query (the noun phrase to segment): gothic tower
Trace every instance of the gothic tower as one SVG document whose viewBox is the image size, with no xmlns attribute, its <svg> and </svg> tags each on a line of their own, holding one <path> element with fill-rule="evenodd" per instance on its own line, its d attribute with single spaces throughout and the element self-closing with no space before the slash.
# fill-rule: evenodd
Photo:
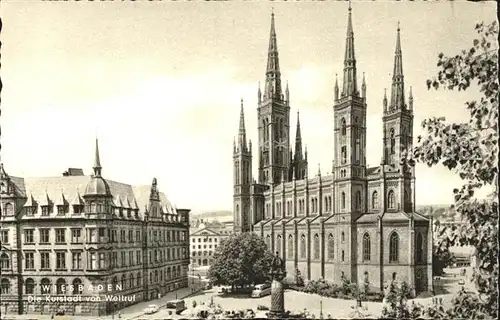
<svg viewBox="0 0 500 320">
<path fill-rule="evenodd" d="M 398 169 L 404 182 L 400 187 L 400 195 L 405 196 L 400 198 L 401 201 L 395 201 L 402 204 L 399 208 L 406 211 L 410 210 L 411 196 L 411 184 L 410 182 L 412 173 L 406 168 L 401 166 L 401 160 L 404 156 L 405 152 L 412 149 L 413 145 L 413 97 L 411 87 L 409 94 L 408 105 L 406 104 L 404 82 L 400 33 L 400 28 L 398 22 L 395 56 L 392 81 L 390 101 L 386 100 L 388 95 L 384 94 L 383 107 L 383 165 L 389 165 Z"/>
<path fill-rule="evenodd" d="M 364 80 L 361 92 L 358 90 L 356 62 L 354 46 L 354 36 L 352 24 L 352 10 L 349 2 L 347 29 L 346 44 L 344 60 L 343 79 L 340 96 L 338 82 L 336 81 L 334 92 L 335 100 L 333 108 L 334 114 L 334 160 L 335 190 L 336 206 L 334 210 L 339 214 L 341 223 L 337 227 L 337 231 L 340 236 L 338 251 L 340 267 L 348 278 L 356 279 L 356 249 L 349 244 L 357 242 L 357 233 L 353 228 L 353 222 L 366 211 L 366 174 L 366 101 L 365 97 L 366 87 Z"/>
<path fill-rule="evenodd" d="M 290 162 L 289 117 L 290 110 L 288 85 L 286 91 L 286 96 L 282 93 L 281 78 L 274 17 L 274 13 L 272 13 L 271 20 L 271 26 L 265 84 L 263 95 L 259 86 L 258 97 L 258 124 L 259 154 L 259 169 L 258 182 L 261 184 L 276 184 L 281 183 L 283 175 L 284 180 L 290 180 L 288 177 Z"/>
<path fill-rule="evenodd" d="M 251 222 L 249 218 L 250 210 L 250 187 L 252 183 L 252 155 L 251 151 L 252 145 L 250 140 L 247 146 L 246 133 L 244 119 L 244 113 L 243 100 L 241 100 L 241 105 L 238 138 L 234 143 L 233 150 L 233 163 L 234 173 L 233 177 L 234 193 L 234 206 L 233 210 L 234 232 L 243 232 L 250 231 L 251 226 L 250 225 Z"/>
</svg>

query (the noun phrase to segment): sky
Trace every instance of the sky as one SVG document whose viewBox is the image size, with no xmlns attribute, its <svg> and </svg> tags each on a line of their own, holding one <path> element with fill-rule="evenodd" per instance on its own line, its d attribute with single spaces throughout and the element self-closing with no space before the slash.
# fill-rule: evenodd
<svg viewBox="0 0 500 320">
<path fill-rule="evenodd" d="M 289 83 L 291 106 L 291 137 L 295 137 L 296 111 L 300 110 L 302 138 L 308 149 L 310 177 L 321 166 L 322 173 L 331 172 L 333 153 L 333 91 L 336 74 L 342 74 L 347 18 L 347 2 L 328 1 L 320 2 L 240 2 L 119 2 L 39 2 L 3 0 L 0 5 L 0 14 L 3 18 L 1 79 L 3 83 L 1 124 L 2 128 L 2 162 L 8 174 L 15 176 L 58 176 L 69 167 L 83 168 L 86 174 L 91 174 L 95 141 L 98 135 L 103 177 L 130 184 L 149 184 L 155 176 L 160 188 L 177 207 L 191 208 L 195 212 L 232 209 L 232 163 L 233 139 L 238 133 L 240 99 L 244 100 L 247 137 L 257 142 L 257 89 L 265 78 L 271 11 L 274 10 L 282 80 Z M 452 121 L 464 121 L 468 115 L 464 106 L 465 100 L 480 96 L 475 88 L 465 93 L 427 90 L 425 82 L 437 73 L 437 56 L 439 52 L 454 55 L 471 46 L 475 35 L 474 25 L 480 21 L 490 22 L 496 19 L 494 2 L 475 3 L 454 1 L 425 2 L 354 1 L 352 5 L 358 80 L 365 73 L 367 88 L 367 163 L 373 166 L 379 165 L 382 153 L 382 103 L 384 88 L 390 88 L 398 20 L 401 26 L 401 40 L 406 90 L 412 85 L 414 100 L 414 138 L 421 132 L 421 120 L 434 116 L 443 116 Z M 419 205 L 452 203 L 452 189 L 460 185 L 459 177 L 442 167 L 429 167 L 417 164 L 416 199 Z M 254 155 L 254 176 L 257 159 Z"/>
</svg>

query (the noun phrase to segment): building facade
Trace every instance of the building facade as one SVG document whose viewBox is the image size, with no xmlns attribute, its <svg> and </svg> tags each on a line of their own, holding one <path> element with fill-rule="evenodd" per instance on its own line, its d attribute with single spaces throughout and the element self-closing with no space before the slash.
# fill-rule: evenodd
<svg viewBox="0 0 500 320">
<path fill-rule="evenodd" d="M 218 246 L 220 246 L 221 242 L 229 237 L 229 235 L 233 233 L 233 229 L 220 224 L 207 225 L 201 221 L 197 228 L 190 230 L 190 239 L 191 267 L 203 267 L 210 266 L 212 263 L 214 253 Z"/>
<path fill-rule="evenodd" d="M 413 99 L 411 87 L 407 101 L 403 72 L 400 30 L 398 25 L 390 100 L 385 93 L 381 105 L 383 138 L 381 146 L 383 156 L 379 165 L 369 167 L 366 162 L 366 84 L 364 76 L 360 88 L 358 84 L 351 7 L 349 6 L 342 84 L 335 82 L 332 111 L 325 107 L 325 117 L 333 111 L 334 156 L 331 175 L 322 175 L 320 169 L 314 177 L 309 176 L 307 149 L 303 148 L 298 111 L 295 144 L 295 150 L 291 149 L 290 124 L 290 90 L 282 87 L 274 14 L 272 14 L 265 87 L 258 90 L 258 143 L 257 152 L 258 162 L 257 180 L 252 176 L 252 142 L 247 141 L 242 100 L 238 136 L 233 146 L 234 180 L 234 227 L 236 232 L 256 232 L 263 237 L 272 251 L 277 252 L 286 262 L 288 275 L 292 277 L 298 269 L 305 279 L 325 279 L 340 283 L 342 276 L 361 284 L 366 278 L 374 290 L 382 290 L 391 280 L 406 281 L 418 292 L 432 290 L 432 219 L 415 212 L 415 178 L 414 161 L 406 156 L 406 150 L 411 150 L 413 142 Z"/>
<path fill-rule="evenodd" d="M 128 305 L 150 299 L 188 285 L 187 276 L 189 261 L 189 210 L 175 208 L 158 188 L 156 179 L 148 186 L 133 186 L 103 178 L 97 141 L 93 176 L 84 176 L 81 170 L 70 169 L 60 177 L 38 178 L 25 178 L 9 176 L 2 165 L 0 169 L 1 197 L 1 274 L 2 312 L 35 313 L 47 314 L 62 308 L 69 314 L 106 315 Z M 46 301 L 47 294 L 52 297 L 50 301 Z"/>
</svg>

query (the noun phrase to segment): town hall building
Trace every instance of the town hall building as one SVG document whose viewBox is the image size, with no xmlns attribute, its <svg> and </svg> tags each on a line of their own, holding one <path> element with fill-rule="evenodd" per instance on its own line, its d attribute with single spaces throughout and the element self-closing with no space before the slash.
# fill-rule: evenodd
<svg viewBox="0 0 500 320">
<path fill-rule="evenodd" d="M 367 87 L 363 76 L 360 88 L 358 84 L 352 20 L 352 10 L 349 6 L 343 76 L 341 85 L 336 79 L 334 90 L 333 115 L 334 156 L 332 174 L 322 175 L 319 169 L 315 176 L 309 176 L 307 149 L 303 148 L 298 111 L 294 151 L 291 147 L 290 126 L 290 91 L 282 86 L 274 14 L 272 14 L 265 87 L 258 90 L 258 144 L 257 148 L 258 170 L 255 179 L 252 170 L 253 149 L 251 141 L 247 141 L 242 101 L 238 136 L 233 146 L 234 180 L 234 232 L 255 232 L 262 236 L 272 252 L 277 252 L 286 262 L 288 277 L 293 279 L 297 269 L 306 280 L 323 278 L 340 284 L 342 276 L 358 284 L 368 280 L 372 289 L 380 292 L 391 281 L 407 281 L 417 292 L 432 291 L 432 219 L 417 213 L 415 209 L 415 162 L 405 154 L 413 148 L 413 96 L 410 88 L 407 100 L 404 79 L 399 25 L 396 34 L 396 46 L 390 97 L 385 94 L 381 103 L 383 139 L 381 146 L 383 153 L 380 165 L 370 166 L 366 163 L 366 95 Z M 330 116 L 329 109 L 325 106 L 325 116 Z"/>
</svg>

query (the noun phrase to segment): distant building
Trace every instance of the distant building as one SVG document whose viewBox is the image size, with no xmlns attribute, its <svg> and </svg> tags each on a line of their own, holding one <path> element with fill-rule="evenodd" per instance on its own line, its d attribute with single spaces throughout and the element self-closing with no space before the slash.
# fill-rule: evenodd
<svg viewBox="0 0 500 320">
<path fill-rule="evenodd" d="M 252 142 L 247 140 L 242 100 L 238 134 L 233 146 L 233 192 L 234 228 L 236 232 L 255 232 L 265 240 L 270 250 L 277 252 L 286 262 L 288 273 L 292 278 L 298 268 L 305 279 L 326 279 L 339 283 L 344 276 L 356 283 L 370 282 L 375 290 L 382 291 L 385 285 L 393 280 L 405 281 L 418 292 L 432 290 L 432 219 L 418 213 L 415 209 L 415 169 L 412 162 L 404 161 L 405 151 L 413 149 L 413 130 L 414 108 L 412 91 L 405 88 L 400 30 L 398 25 L 395 39 L 396 43 L 390 97 L 384 94 L 379 107 L 382 113 L 380 130 L 383 134 L 380 146 L 383 157 L 374 167 L 367 164 L 367 88 L 364 75 L 360 87 L 358 82 L 351 8 L 349 6 L 342 84 L 335 82 L 332 105 L 324 106 L 325 116 L 333 119 L 331 132 L 335 145 L 323 147 L 334 150 L 332 174 L 322 174 L 319 167 L 315 176 L 310 175 L 308 154 L 302 138 L 298 111 L 295 144 L 293 151 L 290 130 L 291 92 L 282 84 L 274 14 L 272 14 L 264 90 L 258 89 L 257 98 L 258 141 L 252 150 Z M 254 179 L 252 168 L 253 157 L 257 157 L 257 174 Z"/>
<path fill-rule="evenodd" d="M 232 228 L 228 228 L 223 225 L 217 224 L 206 224 L 201 220 L 199 225 L 195 228 L 190 229 L 190 237 L 191 267 L 210 266 L 212 262 L 214 253 L 216 249 L 220 245 L 223 240 L 228 238 L 233 232 Z"/>
<path fill-rule="evenodd" d="M 60 308 L 65 309 L 67 314 L 103 315 L 142 300 L 156 299 L 158 295 L 187 286 L 187 275 L 189 260 L 189 210 L 175 208 L 158 188 L 156 179 L 148 186 L 133 186 L 103 178 L 97 141 L 93 175 L 86 177 L 81 169 L 68 169 L 61 177 L 33 178 L 15 177 L 7 174 L 2 164 L 0 168 L 1 203 L 0 207 L 1 235 L 1 250 L 0 254 L 2 313 L 9 312 L 48 314 Z M 29 296 L 43 296 L 47 294 L 54 298 L 81 297 L 78 301 L 28 301 Z M 108 294 L 123 297 L 126 301 L 106 302 L 103 297 Z M 88 299 L 101 299 L 99 303 Z"/>
</svg>

